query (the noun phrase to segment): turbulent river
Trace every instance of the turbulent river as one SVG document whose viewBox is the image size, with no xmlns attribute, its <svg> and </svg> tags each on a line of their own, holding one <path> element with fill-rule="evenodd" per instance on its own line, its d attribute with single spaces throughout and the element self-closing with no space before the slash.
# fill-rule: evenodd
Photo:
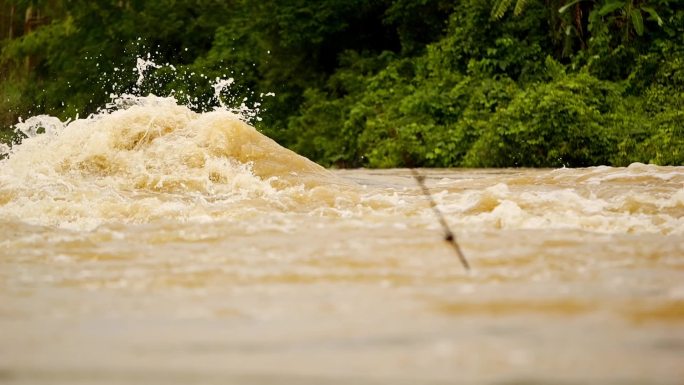
<svg viewBox="0 0 684 385">
<path fill-rule="evenodd" d="M 327 170 L 283 148 L 225 110 L 196 113 L 170 99 L 150 97 L 129 100 L 128 105 L 66 123 L 45 116 L 18 125 L 29 137 L 0 162 L 0 383 L 15 384 L 539 384 L 681 384 L 684 377 L 684 168 L 634 164 L 626 168 L 462 170 L 420 170 L 437 206 L 455 234 L 473 269 L 467 273 L 443 237 L 443 228 L 410 170 Z"/>
</svg>

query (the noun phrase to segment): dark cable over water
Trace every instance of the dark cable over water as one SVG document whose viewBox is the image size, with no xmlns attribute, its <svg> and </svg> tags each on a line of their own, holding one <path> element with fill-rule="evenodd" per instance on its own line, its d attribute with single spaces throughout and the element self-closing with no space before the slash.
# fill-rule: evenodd
<svg viewBox="0 0 684 385">
<path fill-rule="evenodd" d="M 470 271 L 470 266 L 456 239 L 456 238 L 438 207 L 425 183 L 424 184 L 425 177 L 417 172 L 415 169 L 409 169 L 421 188 L 423 193 L 429 201 L 431 207 L 443 229 L 444 233 L 444 240 L 448 242 L 453 248 L 462 264 L 467 271 Z"/>
</svg>

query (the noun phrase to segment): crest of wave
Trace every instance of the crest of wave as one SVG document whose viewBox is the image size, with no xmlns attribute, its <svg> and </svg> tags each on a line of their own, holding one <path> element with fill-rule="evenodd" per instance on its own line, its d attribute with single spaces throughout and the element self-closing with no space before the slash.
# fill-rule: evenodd
<svg viewBox="0 0 684 385">
<path fill-rule="evenodd" d="M 141 222 L 162 218 L 191 219 L 225 216 L 230 210 L 249 202 L 250 207 L 291 208 L 304 201 L 311 191 L 332 181 L 330 174 L 320 166 L 282 147 L 243 121 L 239 115 L 221 108 L 204 114 L 194 112 L 171 97 L 150 97 L 125 96 L 116 100 L 108 109 L 84 119 L 64 122 L 49 116 L 36 116 L 18 124 L 16 128 L 29 137 L 11 151 L 9 158 L 2 161 L 3 172 L 0 176 L 0 214 L 40 224 L 82 228 L 94 227 L 106 220 Z"/>
</svg>

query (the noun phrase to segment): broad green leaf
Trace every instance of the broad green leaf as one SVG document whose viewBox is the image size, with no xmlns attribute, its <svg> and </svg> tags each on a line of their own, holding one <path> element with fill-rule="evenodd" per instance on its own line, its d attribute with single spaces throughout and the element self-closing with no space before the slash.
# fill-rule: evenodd
<svg viewBox="0 0 684 385">
<path fill-rule="evenodd" d="M 631 12 L 631 17 L 636 33 L 640 36 L 642 36 L 644 31 L 643 19 L 641 14 L 641 10 L 639 9 L 633 9 Z"/>
<path fill-rule="evenodd" d="M 600 16 L 604 16 L 616 10 L 625 6 L 625 2 L 623 1 L 613 1 L 615 2 L 610 2 L 606 4 L 598 11 Z"/>
<path fill-rule="evenodd" d="M 574 0 L 569 3 L 560 8 L 559 8 L 558 12 L 561 13 L 563 13 L 572 6 L 583 0 Z"/>
<path fill-rule="evenodd" d="M 663 25 L 663 21 L 662 19 L 655 10 L 654 8 L 650 7 L 641 7 L 641 9 L 649 14 L 653 20 L 657 21 L 658 25 L 662 27 Z"/>
</svg>

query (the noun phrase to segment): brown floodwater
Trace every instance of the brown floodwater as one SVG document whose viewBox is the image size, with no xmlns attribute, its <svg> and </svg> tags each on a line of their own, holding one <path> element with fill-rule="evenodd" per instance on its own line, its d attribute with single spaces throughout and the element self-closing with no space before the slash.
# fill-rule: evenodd
<svg viewBox="0 0 684 385">
<path fill-rule="evenodd" d="M 454 232 L 473 270 L 465 271 L 451 247 L 443 241 L 443 229 L 409 170 L 326 170 L 282 148 L 224 110 L 198 114 L 165 99 L 147 97 L 134 106 L 67 123 L 46 117 L 25 124 L 43 127 L 46 133 L 29 137 L 0 163 L 0 384 L 592 384 L 683 384 L 684 375 L 684 168 L 634 164 L 626 168 L 420 170 L 439 209 Z"/>
</svg>

